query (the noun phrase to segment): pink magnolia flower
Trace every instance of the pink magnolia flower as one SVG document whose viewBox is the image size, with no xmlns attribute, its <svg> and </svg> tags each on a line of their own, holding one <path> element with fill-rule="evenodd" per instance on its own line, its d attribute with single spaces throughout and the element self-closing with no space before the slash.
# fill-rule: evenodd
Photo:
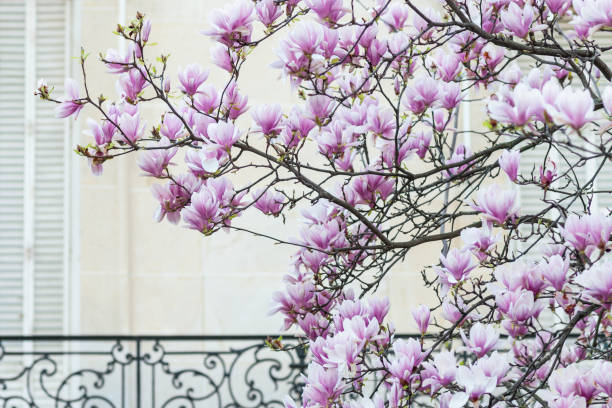
<svg viewBox="0 0 612 408">
<path fill-rule="evenodd" d="M 505 70 L 500 73 L 499 78 L 501 80 L 505 83 L 513 85 L 517 85 L 523 77 L 523 73 L 519 65 L 515 62 L 512 62 Z"/>
<path fill-rule="evenodd" d="M 202 69 L 200 65 L 196 64 L 189 64 L 184 70 L 180 70 L 178 74 L 178 78 L 181 85 L 181 90 L 188 95 L 194 96 L 198 92 L 198 88 L 205 82 L 209 75 L 209 69 Z"/>
<path fill-rule="evenodd" d="M 315 288 L 313 283 L 309 281 L 288 281 L 284 291 L 275 292 L 273 295 L 273 299 L 275 304 L 270 313 L 274 313 L 281 311 L 288 316 L 292 310 L 295 311 L 301 311 L 305 310 L 312 305 L 315 300 Z M 291 326 L 290 324 L 287 328 Z"/>
<path fill-rule="evenodd" d="M 442 50 L 439 50 L 432 59 L 432 63 L 433 63 L 439 76 L 443 81 L 448 82 L 452 81 L 461 71 L 462 68 L 460 56 L 454 53 L 450 53 Z"/>
<path fill-rule="evenodd" d="M 217 156 L 215 151 L 208 151 L 203 149 L 201 150 L 189 150 L 185 155 L 185 162 L 192 173 L 196 176 L 207 176 L 215 173 L 219 168 L 221 164 Z"/>
<path fill-rule="evenodd" d="M 156 211 L 155 218 L 159 223 L 167 216 L 168 220 L 174 224 L 179 222 L 181 217 L 180 212 L 183 207 L 180 202 L 172 191 L 169 183 L 165 185 L 155 184 L 151 186 L 152 195 L 158 200 L 159 204 L 158 210 Z"/>
<path fill-rule="evenodd" d="M 114 124 L 107 120 L 103 120 L 101 125 L 93 119 L 88 118 L 87 123 L 89 127 L 91 133 L 94 138 L 96 145 L 101 146 L 105 145 L 113 140 L 113 136 L 115 135 L 116 128 Z"/>
<path fill-rule="evenodd" d="M 564 397 L 569 397 L 577 393 L 577 381 L 582 374 L 576 365 L 573 364 L 566 367 L 557 368 L 550 376 L 549 383 L 550 390 L 557 396 Z"/>
<path fill-rule="evenodd" d="M 404 32 L 397 32 L 391 34 L 387 40 L 388 49 L 393 56 L 397 56 L 396 61 L 395 59 L 396 64 L 394 68 L 399 69 L 399 63 L 405 61 L 401 57 L 408 47 L 410 40 L 409 36 Z M 416 68 L 416 66 L 408 67 L 412 74 Z M 396 90 L 396 94 L 400 94 L 398 90 Z M 391 7 L 392 6 L 398 3 L 392 3 Z"/>
<path fill-rule="evenodd" d="M 220 102 L 220 96 L 215 86 L 211 84 L 203 84 L 198 88 L 198 92 L 194 95 L 193 100 L 193 104 L 195 108 L 202 112 L 207 114 L 211 114 L 216 111 L 219 106 Z"/>
<path fill-rule="evenodd" d="M 445 110 L 440 108 L 437 108 L 433 110 L 433 124 L 434 128 L 437 132 L 441 132 L 446 128 L 448 121 Z"/>
<path fill-rule="evenodd" d="M 526 290 L 513 293 L 510 297 L 510 301 L 508 305 L 506 314 L 509 320 L 505 320 L 502 324 L 504 328 L 508 331 L 510 335 L 514 337 L 526 333 L 527 327 L 522 323 L 527 320 L 537 316 L 545 305 L 539 301 L 535 301 L 533 292 Z"/>
<path fill-rule="evenodd" d="M 500 14 L 501 22 L 507 30 L 518 37 L 524 38 L 532 30 L 531 27 L 535 17 L 535 12 L 533 7 L 529 4 L 525 4 L 521 6 L 514 2 L 511 2 L 506 10 L 502 10 Z M 539 26 L 534 28 L 535 29 L 541 28 Z"/>
<path fill-rule="evenodd" d="M 427 153 L 431 142 L 432 134 L 430 130 L 422 130 L 414 132 L 412 136 L 408 138 L 406 143 L 409 149 L 415 151 L 420 158 L 423 159 Z"/>
<path fill-rule="evenodd" d="M 342 230 L 340 229 L 340 225 L 336 222 L 332 221 L 322 225 L 313 225 L 300 229 L 301 241 L 302 243 L 310 247 L 323 250 L 328 250 L 338 246 L 343 246 L 345 241 Z"/>
<path fill-rule="evenodd" d="M 395 180 L 376 174 L 367 174 L 354 178 L 351 183 L 352 188 L 360 199 L 360 202 L 364 204 L 368 204 L 373 207 L 379 196 L 384 201 L 393 191 L 395 187 Z"/>
<path fill-rule="evenodd" d="M 402 100 L 402 104 L 411 111 L 416 114 L 422 113 L 424 111 L 434 103 L 438 99 L 439 91 L 438 83 L 431 76 L 423 75 L 415 79 L 415 80 L 411 85 L 406 88 Z"/>
<path fill-rule="evenodd" d="M 342 331 L 334 336 L 326 338 L 325 350 L 327 353 L 327 357 L 323 366 L 326 368 L 336 368 L 342 372 L 346 372 L 352 369 L 356 365 L 358 356 L 362 349 L 362 346 L 358 340 L 354 337 L 350 331 Z M 361 318 L 359 315 L 354 318 Z"/>
<path fill-rule="evenodd" d="M 65 79 L 65 92 L 66 96 L 63 101 L 55 109 L 55 116 L 58 118 L 64 118 L 70 116 L 74 114 L 76 119 L 80 111 L 84 107 L 84 103 L 80 101 L 77 82 L 70 78 Z"/>
<path fill-rule="evenodd" d="M 208 30 L 203 31 L 203 33 L 228 46 L 238 45 L 242 42 L 249 42 L 252 31 L 252 23 L 255 19 L 253 2 L 246 0 L 237 0 L 232 3 L 227 3 L 224 8 L 212 10 L 208 15 L 208 20 L 212 28 Z"/>
<path fill-rule="evenodd" d="M 224 149 L 222 150 L 228 151 L 240 138 L 241 134 L 238 128 L 235 127 L 232 123 L 228 122 L 219 122 L 217 123 L 213 123 L 209 125 L 207 130 L 209 138 L 218 145 Z"/>
<path fill-rule="evenodd" d="M 562 290 L 566 281 L 570 264 L 569 262 L 569 258 L 563 258 L 557 254 L 550 257 L 547 263 L 541 265 L 541 269 L 542 275 L 553 288 L 558 291 Z"/>
<path fill-rule="evenodd" d="M 226 45 L 219 43 L 212 47 L 211 46 L 210 52 L 213 63 L 221 68 L 226 71 L 232 73 L 238 62 L 238 57 L 235 51 L 227 47 Z"/>
<path fill-rule="evenodd" d="M 551 12 L 562 15 L 566 12 L 571 5 L 571 1 L 567 0 L 544 0 L 545 4 L 547 5 Z"/>
<path fill-rule="evenodd" d="M 368 128 L 376 135 L 385 136 L 383 137 L 389 138 L 393 137 L 395 130 L 395 118 L 393 112 L 388 109 L 382 109 L 376 106 L 371 106 L 367 111 L 367 120 Z"/>
<path fill-rule="evenodd" d="M 390 305 L 389 298 L 385 296 L 386 297 L 373 297 L 368 300 L 368 313 L 370 317 L 376 319 L 379 324 L 383 324 L 384 318 L 388 313 L 390 309 Z"/>
<path fill-rule="evenodd" d="M 383 41 L 378 39 L 374 39 L 370 44 L 366 50 L 366 57 L 369 63 L 373 66 L 377 66 L 386 52 L 388 48 L 387 43 Z"/>
<path fill-rule="evenodd" d="M 129 48 L 123 56 L 117 50 L 113 49 L 108 49 L 106 55 L 104 56 L 105 64 L 107 68 L 109 73 L 117 74 L 126 72 L 131 68 L 127 65 L 132 61 L 133 55 L 135 48 L 131 42 Z"/>
<path fill-rule="evenodd" d="M 273 135 L 281 131 L 280 123 L 282 116 L 281 106 L 277 103 L 272 105 L 261 105 L 259 106 L 251 112 L 253 119 L 257 125 L 256 131 L 261 131 L 265 135 Z"/>
<path fill-rule="evenodd" d="M 230 215 L 232 209 L 229 207 L 239 207 L 247 204 L 246 200 L 242 200 L 247 193 L 243 191 L 239 193 L 235 192 L 233 184 L 228 177 L 224 177 L 210 178 L 206 181 L 206 186 L 213 191 L 224 209 L 224 214 Z M 231 215 L 239 215 L 235 213 Z M 226 220 L 228 223 L 230 220 Z"/>
<path fill-rule="evenodd" d="M 411 309 L 412 315 L 418 327 L 421 334 L 425 334 L 427 332 L 427 328 L 429 324 L 430 318 L 430 309 L 425 305 L 421 305 Z"/>
<path fill-rule="evenodd" d="M 535 68 L 531 69 L 526 78 L 527 84 L 531 87 L 535 89 L 542 90 L 545 84 L 552 83 L 558 83 L 555 81 L 550 81 L 553 76 L 553 70 L 548 66 L 544 66 L 541 68 Z"/>
<path fill-rule="evenodd" d="M 178 147 L 164 148 L 171 145 L 170 139 L 162 137 L 157 147 L 162 147 L 145 151 L 141 155 L 140 161 L 138 163 L 139 167 L 149 175 L 153 177 L 161 177 L 164 171 L 170 163 L 171 159 L 176 155 Z"/>
<path fill-rule="evenodd" d="M 135 103 L 137 100 L 139 95 L 148 84 L 143 74 L 139 69 L 133 68 L 127 72 L 120 75 L 118 80 L 118 84 L 121 90 L 121 94 L 129 101 Z"/>
<path fill-rule="evenodd" d="M 305 4 L 313 11 L 316 13 L 320 20 L 332 23 L 336 23 L 346 12 L 343 6 L 343 0 L 305 0 Z"/>
<path fill-rule="evenodd" d="M 572 23 L 575 27 L 578 36 L 583 39 L 587 37 L 595 31 L 599 29 L 604 25 L 609 25 L 612 21 L 612 7 L 608 1 L 604 0 L 588 0 L 582 1 L 576 0 L 572 2 L 572 4 L 577 12 L 578 16 L 573 19 Z"/>
<path fill-rule="evenodd" d="M 557 176 L 556 163 L 549 159 L 546 164 L 546 167 L 540 164 L 539 170 L 540 180 L 540 184 L 545 188 L 549 187 L 554 180 Z"/>
<path fill-rule="evenodd" d="M 566 220 L 563 231 L 563 235 L 566 241 L 570 243 L 577 251 L 584 251 L 590 248 L 596 248 L 603 249 L 608 246 L 608 242 L 612 233 L 612 218 L 610 217 L 598 214 L 591 214 L 580 217 L 572 213 Z"/>
<path fill-rule="evenodd" d="M 99 146 L 93 147 L 91 146 L 87 148 L 88 158 L 88 164 L 90 168 L 91 173 L 95 176 L 100 176 L 103 172 L 103 164 L 106 159 L 105 158 L 108 152 L 106 146 Z"/>
<path fill-rule="evenodd" d="M 576 379 L 576 388 L 577 394 L 584 398 L 588 401 L 590 401 L 601 392 L 595 381 L 594 374 L 593 370 L 582 365 L 578 365 L 578 370 L 580 373 Z"/>
<path fill-rule="evenodd" d="M 276 19 L 282 15 L 282 10 L 279 6 L 274 0 L 263 0 L 258 2 L 255 7 L 257 16 L 260 22 L 267 26 L 272 25 Z"/>
<path fill-rule="evenodd" d="M 445 299 L 442 304 L 441 309 L 441 313 L 443 318 L 448 321 L 454 324 L 458 322 L 463 316 L 460 310 L 449 301 Z"/>
<path fill-rule="evenodd" d="M 548 407 L 553 408 L 586 408 L 587 404 L 584 398 L 580 396 L 576 395 L 571 395 L 566 397 L 559 397 L 553 400 L 548 401 Z"/>
<path fill-rule="evenodd" d="M 184 134 L 184 127 L 183 123 L 180 118 L 173 113 L 167 112 L 164 116 L 162 123 L 160 127 L 160 133 L 167 138 L 171 140 L 175 140 L 181 138 Z"/>
<path fill-rule="evenodd" d="M 144 44 L 148 42 L 151 30 L 151 20 L 145 20 L 142 25 L 141 32 L 140 31 L 141 36 L 141 40 Z"/>
<path fill-rule="evenodd" d="M 586 289 L 586 294 L 603 303 L 608 303 L 612 302 L 612 261 L 608 258 L 607 258 L 597 262 L 588 269 L 583 272 L 576 278 L 576 282 Z"/>
<path fill-rule="evenodd" d="M 292 136 L 295 136 L 295 145 L 300 140 L 308 136 L 311 130 L 316 126 L 315 122 L 307 117 L 301 110 L 296 107 L 294 107 L 290 112 L 284 123 L 286 127 L 286 129 L 290 132 Z"/>
<path fill-rule="evenodd" d="M 481 396 L 494 391 L 497 382 L 496 378 L 487 376 L 481 368 L 477 366 L 468 367 L 464 366 L 460 366 L 457 370 L 456 379 L 458 385 L 464 388 L 465 392 L 460 392 L 455 394 L 450 402 L 450 408 L 461 407 L 470 400 L 473 403 L 479 400 Z"/>
<path fill-rule="evenodd" d="M 461 238 L 465 245 L 465 248 L 473 252 L 476 257 L 482 262 L 487 259 L 491 250 L 495 247 L 496 243 L 500 241 L 500 234 L 493 236 L 490 224 L 485 222 L 482 228 L 467 228 L 461 231 Z"/>
<path fill-rule="evenodd" d="M 503 60 L 505 56 L 506 49 L 500 46 L 495 45 L 492 43 L 487 43 L 482 49 L 481 55 L 482 63 L 489 71 L 493 71 L 497 66 Z"/>
<path fill-rule="evenodd" d="M 269 215 L 278 215 L 282 209 L 284 204 L 286 200 L 284 195 L 277 191 L 266 190 L 264 191 L 260 189 L 254 193 L 254 204 L 255 208 L 259 209 L 263 213 Z"/>
<path fill-rule="evenodd" d="M 176 182 L 170 181 L 164 185 L 154 184 L 151 188 L 153 195 L 159 201 L 159 206 L 155 216 L 156 222 L 161 222 L 166 216 L 170 222 L 177 224 L 180 220 L 182 210 L 189 201 L 192 194 L 200 190 L 202 184 L 201 180 L 188 173 L 180 174 L 175 178 Z"/>
<path fill-rule="evenodd" d="M 594 113 L 594 104 L 588 90 L 575 90 L 569 87 L 565 87 L 561 92 L 558 97 L 554 107 L 551 111 L 553 118 L 557 124 L 563 124 L 571 126 L 573 129 L 578 130 L 591 121 L 595 120 L 599 116 Z"/>
<path fill-rule="evenodd" d="M 425 377 L 423 384 L 424 387 L 431 387 L 431 392 L 434 393 L 442 387 L 445 387 L 455 381 L 457 368 L 457 362 L 453 351 L 443 350 L 433 355 L 433 362 L 424 362 L 423 365 L 424 369 L 421 376 Z"/>
<path fill-rule="evenodd" d="M 133 144 L 141 137 L 144 130 L 145 124 L 140 124 L 139 114 L 131 115 L 128 113 L 122 113 L 118 120 L 118 123 L 121 134 L 121 138 L 128 143 Z"/>
<path fill-rule="evenodd" d="M 241 94 L 238 90 L 237 84 L 235 80 L 231 80 L 233 81 L 227 86 L 224 100 L 223 101 L 223 107 L 225 111 L 228 115 L 231 120 L 235 120 L 245 112 L 248 110 L 248 96 Z"/>
<path fill-rule="evenodd" d="M 169 94 L 171 89 L 171 78 L 167 77 L 163 79 L 162 85 L 163 91 L 167 94 Z"/>
<path fill-rule="evenodd" d="M 397 145 L 394 139 L 389 140 L 382 138 L 378 138 L 376 141 L 376 146 L 381 152 L 381 158 L 387 168 L 393 168 L 397 164 L 402 167 L 402 163 L 414 153 L 411 144 L 399 139 Z"/>
<path fill-rule="evenodd" d="M 188 228 L 197 230 L 204 233 L 208 233 L 218 224 L 224 219 L 220 207 L 221 204 L 215 193 L 210 188 L 203 188 L 198 192 L 194 193 L 191 197 L 191 204 L 182 211 L 183 220 L 188 224 Z"/>
<path fill-rule="evenodd" d="M 347 299 L 340 303 L 338 307 L 338 317 L 335 321 L 336 330 L 344 330 L 343 322 L 356 316 L 362 316 L 368 313 L 368 306 L 366 302 L 362 300 L 358 299 Z"/>
<path fill-rule="evenodd" d="M 464 97 L 461 91 L 461 87 L 459 83 L 453 82 L 449 82 L 440 84 L 439 91 L 440 89 L 439 98 L 439 102 L 442 107 L 449 110 L 455 108 L 461 101 Z"/>
<path fill-rule="evenodd" d="M 344 382 L 341 374 L 337 368 L 324 368 L 317 364 L 310 364 L 308 368 L 306 384 L 303 390 L 303 394 L 302 398 L 307 401 L 310 401 L 322 407 L 328 406 L 328 402 L 336 399 L 340 396 L 347 386 Z"/>
<path fill-rule="evenodd" d="M 303 56 L 312 55 L 316 53 L 324 38 L 325 32 L 322 26 L 312 21 L 305 21 L 297 24 L 290 34 L 287 45 L 289 51 L 296 52 L 295 57 L 299 58 Z"/>
<path fill-rule="evenodd" d="M 432 7 L 426 7 L 421 9 L 423 14 L 428 20 L 426 20 L 417 13 L 413 14 L 413 25 L 416 32 L 415 34 L 414 30 L 412 35 L 418 35 L 422 39 L 427 41 L 432 39 L 434 32 L 431 28 L 429 21 L 436 22 L 442 22 L 442 17 L 437 9 L 435 9 Z"/>
<path fill-rule="evenodd" d="M 520 152 L 517 150 L 508 151 L 510 150 L 504 150 L 498 161 L 501 169 L 505 172 L 511 181 L 516 181 L 518 175 L 518 171 L 520 159 Z"/>
<path fill-rule="evenodd" d="M 612 362 L 609 361 L 599 360 L 596 365 L 593 369 L 593 373 L 595 382 L 602 392 L 609 396 L 607 397 L 612 397 L 612 376 L 609 374 L 612 373 Z"/>
<path fill-rule="evenodd" d="M 494 351 L 491 355 L 482 357 L 477 360 L 475 365 L 482 369 L 484 373 L 487 377 L 492 377 L 497 379 L 497 385 L 499 385 L 510 369 L 510 367 L 507 356 Z"/>
<path fill-rule="evenodd" d="M 324 337 L 328 335 L 329 329 L 329 322 L 319 313 L 315 314 L 308 312 L 304 315 L 297 315 L 296 320 L 297 324 L 307 337 L 312 340 L 318 337 Z"/>
<path fill-rule="evenodd" d="M 390 374 L 402 383 L 406 384 L 410 384 L 412 380 L 413 374 L 425 357 L 425 353 L 422 352 L 420 343 L 416 340 L 412 338 L 407 340 L 399 339 L 393 343 L 393 349 L 395 354 L 389 361 L 387 368 Z"/>
<path fill-rule="evenodd" d="M 464 344 L 479 358 L 483 357 L 490 351 L 495 349 L 499 340 L 499 333 L 491 326 L 486 326 L 479 322 L 476 322 L 470 329 L 468 340 L 462 329 L 460 333 Z"/>
<path fill-rule="evenodd" d="M 319 152 L 329 158 L 333 158 L 335 156 L 341 156 L 345 154 L 346 150 L 358 144 L 358 140 L 356 138 L 352 127 L 345 127 L 345 124 L 335 120 L 331 125 L 327 126 L 318 132 L 314 132 L 313 138 L 317 143 Z"/>
<path fill-rule="evenodd" d="M 477 265 L 468 251 L 452 248 L 446 256 L 440 254 L 440 260 L 443 266 L 442 268 L 437 267 L 436 270 L 443 284 L 448 285 L 452 285 L 464 281 L 469 275 L 469 274 Z"/>
<path fill-rule="evenodd" d="M 498 266 L 495 270 L 494 274 L 498 282 L 502 283 L 509 291 L 515 291 L 519 289 L 525 289 L 530 291 L 537 295 L 546 285 L 541 273 L 541 269 L 534 262 L 526 262 L 521 260 L 507 264 Z"/>
<path fill-rule="evenodd" d="M 502 190 L 496 183 L 479 189 L 475 203 L 470 206 L 481 213 L 485 220 L 494 221 L 501 225 L 505 223 L 507 219 L 512 219 L 518 215 L 518 209 L 517 192 L 514 190 Z"/>
<path fill-rule="evenodd" d="M 309 118 L 318 124 L 322 124 L 331 112 L 333 108 L 333 104 L 331 98 L 325 95 L 313 95 L 308 100 L 308 110 Z"/>
<path fill-rule="evenodd" d="M 410 9 L 408 5 L 400 2 L 392 2 L 387 8 L 382 16 L 382 20 L 391 27 L 391 29 L 395 31 L 399 31 L 403 29 L 405 25 L 410 13 Z"/>
<path fill-rule="evenodd" d="M 512 92 L 507 95 L 509 99 L 499 100 L 491 100 L 488 104 L 488 110 L 491 118 L 504 123 L 509 123 L 518 126 L 523 126 L 529 122 L 536 114 L 542 110 L 541 98 L 540 93 L 537 89 L 530 88 L 525 83 L 519 83 Z"/>
<path fill-rule="evenodd" d="M 589 228 L 588 216 L 580 217 L 574 214 L 572 214 L 567 217 L 564 227 L 563 232 L 564 239 L 573 246 L 577 251 L 584 251 L 589 244 L 589 237 L 590 233 Z"/>
<path fill-rule="evenodd" d="M 349 319 L 346 319 L 343 323 L 344 331 L 351 333 L 351 341 L 357 342 L 360 351 L 365 345 L 367 343 L 373 340 L 378 334 L 380 330 L 380 325 L 376 319 L 369 320 L 360 315 L 356 315 Z"/>
</svg>

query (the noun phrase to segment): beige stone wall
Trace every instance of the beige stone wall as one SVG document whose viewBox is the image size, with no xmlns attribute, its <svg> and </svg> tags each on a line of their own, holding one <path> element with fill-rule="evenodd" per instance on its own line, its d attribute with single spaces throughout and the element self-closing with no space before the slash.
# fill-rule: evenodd
<svg viewBox="0 0 612 408">
<path fill-rule="evenodd" d="M 240 234 L 219 233 L 207 239 L 194 232 L 165 222 L 158 224 L 152 219 L 157 204 L 149 192 L 150 180 L 140 176 L 134 157 L 107 163 L 103 176 L 93 177 L 83 161 L 81 172 L 81 332 L 86 333 L 149 333 L 192 334 L 277 333 L 281 324 L 279 316 L 268 316 L 271 294 L 282 287 L 281 277 L 285 273 L 292 250 L 262 239 Z M 211 68 L 210 81 L 220 84 L 227 75 L 210 63 L 208 47 L 212 43 L 198 32 L 206 27 L 206 11 L 223 4 L 223 0 L 144 1 L 126 0 L 126 18 L 131 18 L 138 9 L 154 21 L 151 41 L 159 43 L 155 48 L 158 53 L 171 53 L 170 71 L 174 79 L 178 68 L 193 61 Z M 109 97 L 115 98 L 113 79 L 96 60 L 98 52 L 117 47 L 118 40 L 111 33 L 119 16 L 118 1 L 84 0 L 82 4 L 82 44 L 92 55 L 88 65 L 94 94 L 105 90 Z M 420 267 L 436 261 L 439 246 L 432 245 L 408 256 L 406 262 L 396 268 L 379 292 L 392 298 L 391 317 L 399 331 L 414 331 L 409 312 L 411 306 L 431 300 L 431 293 L 421 286 Z M 288 104 L 295 101 L 288 84 L 280 83 L 277 72 L 267 66 L 275 59 L 273 52 L 276 39 L 252 55 L 239 83 L 241 90 L 249 95 L 249 106 L 269 102 Z M 255 216 L 241 220 L 285 237 L 297 233 L 295 219 L 289 219 L 288 226 L 272 222 L 267 218 Z M 156 112 L 145 111 L 149 125 L 154 120 Z M 92 112 L 81 114 L 82 127 Z"/>
</svg>

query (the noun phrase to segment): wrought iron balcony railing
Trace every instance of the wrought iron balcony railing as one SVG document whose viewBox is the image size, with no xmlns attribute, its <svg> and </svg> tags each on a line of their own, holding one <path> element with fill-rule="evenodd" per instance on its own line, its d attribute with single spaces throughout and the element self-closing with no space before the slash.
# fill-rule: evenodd
<svg viewBox="0 0 612 408">
<path fill-rule="evenodd" d="M 283 399 L 287 394 L 298 400 L 303 386 L 303 378 L 307 365 L 307 354 L 297 337 L 287 336 L 282 337 L 283 351 L 277 351 L 266 345 L 266 340 L 277 336 L 0 336 L 0 408 L 36 408 L 40 407 L 69 408 L 194 408 L 205 407 L 232 408 L 283 407 Z M 461 353 L 457 357 L 465 362 L 469 360 L 467 353 Z M 610 346 L 608 338 L 602 338 L 607 351 Z M 418 337 L 418 335 L 402 334 L 395 337 Z"/>
<path fill-rule="evenodd" d="M 267 336 L 4 336 L 0 340 L 0 407 L 91 407 L 104 408 L 149 407 L 153 408 L 190 407 L 282 407 L 284 395 L 299 397 L 302 385 L 302 374 L 306 367 L 306 354 L 296 337 L 283 336 L 283 346 L 295 346 L 283 351 L 274 351 L 264 343 Z"/>
</svg>

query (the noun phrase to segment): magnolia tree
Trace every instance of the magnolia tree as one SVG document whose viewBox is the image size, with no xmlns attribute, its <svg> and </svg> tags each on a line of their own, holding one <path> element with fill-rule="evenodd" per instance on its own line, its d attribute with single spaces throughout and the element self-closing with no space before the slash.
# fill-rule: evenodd
<svg viewBox="0 0 612 408">
<path fill-rule="evenodd" d="M 139 13 L 129 25 L 119 25 L 115 32 L 129 43 L 126 54 L 110 49 L 100 60 L 117 79 L 118 99 L 94 96 L 87 80 L 86 54 L 81 55 L 83 87 L 68 79 L 65 98 L 53 97 L 52 87 L 41 81 L 36 94 L 57 104 L 58 117 L 76 116 L 87 105 L 96 116 L 88 120 L 92 140 L 75 150 L 88 159 L 93 174 L 100 174 L 111 158 L 138 153 L 140 170 L 159 181 L 151 188 L 158 203 L 157 220 L 181 224 L 208 236 L 222 230 L 244 230 L 294 247 L 284 291 L 274 294 L 275 311 L 284 316 L 285 330 L 295 326 L 303 335 L 311 356 L 302 401 L 285 400 L 286 407 L 401 407 L 424 405 L 455 408 L 465 406 L 612 407 L 612 369 L 610 339 L 612 292 L 612 258 L 609 254 L 612 216 L 597 206 L 598 196 L 612 193 L 598 187 L 598 176 L 611 156 L 612 73 L 602 58 L 611 47 L 597 41 L 601 32 L 612 29 L 612 10 L 609 0 L 446 0 L 423 6 L 407 0 L 240 0 L 210 13 L 206 35 L 213 40 L 212 61 L 227 72 L 220 87 L 210 84 L 208 70 L 193 63 L 171 78 L 167 73 L 169 56 L 153 54 L 149 40 L 152 23 Z M 422 334 L 421 339 L 395 339 L 393 325 L 386 320 L 390 302 L 374 293 L 391 269 L 431 243 L 439 244 L 440 254 L 421 275 L 437 303 L 410 310 Z M 277 104 L 251 106 L 239 86 L 245 61 L 262 43 L 272 41 L 278 48 L 272 68 L 290 84 L 301 102 L 286 109 Z M 298 239 L 269 236 L 268 231 L 251 231 L 239 222 L 244 213 L 260 212 L 273 218 L 302 208 Z M 472 104 L 486 119 L 484 125 L 460 126 L 459 112 Z M 146 129 L 139 112 L 146 103 L 165 111 L 153 126 Z M 529 189 L 540 198 L 538 209 L 518 207 L 518 188 Z M 534 167 L 518 166 L 522 156 L 542 158 Z"/>
</svg>

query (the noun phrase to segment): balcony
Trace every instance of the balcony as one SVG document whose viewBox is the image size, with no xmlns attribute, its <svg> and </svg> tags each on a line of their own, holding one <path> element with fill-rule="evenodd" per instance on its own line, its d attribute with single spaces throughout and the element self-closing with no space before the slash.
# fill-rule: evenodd
<svg viewBox="0 0 612 408">
<path fill-rule="evenodd" d="M 284 336 L 278 341 L 279 336 L 140 336 L 105 335 L 101 336 L 4 336 L 0 338 L 0 407 L 15 408 L 25 407 L 140 408 L 194 408 L 205 407 L 232 408 L 283 407 L 283 399 L 287 395 L 299 400 L 304 382 L 303 378 L 308 362 L 306 350 L 302 339 L 292 336 Z M 462 352 L 457 358 L 467 363 L 469 356 Z M 419 337 L 413 334 L 395 335 L 402 338 Z M 611 346 L 602 335 L 606 350 Z"/>
<path fill-rule="evenodd" d="M 307 365 L 305 350 L 296 337 L 284 336 L 282 340 L 283 350 L 275 350 L 266 344 L 267 336 L 5 336 L 0 339 L 0 407 L 92 407 L 103 408 L 118 407 L 283 407 L 283 398 L 288 394 L 298 399 L 302 386 L 302 375 Z"/>
</svg>

